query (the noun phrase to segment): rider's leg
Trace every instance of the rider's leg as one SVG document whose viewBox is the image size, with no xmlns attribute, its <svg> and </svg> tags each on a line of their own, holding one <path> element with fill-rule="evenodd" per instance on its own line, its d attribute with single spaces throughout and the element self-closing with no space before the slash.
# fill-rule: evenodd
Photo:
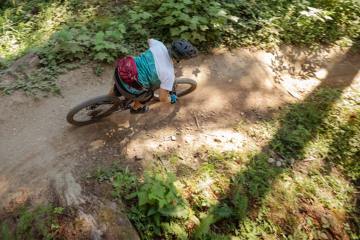
<svg viewBox="0 0 360 240">
<path fill-rule="evenodd" d="M 114 85 L 110 90 L 108 94 L 110 96 L 118 97 L 122 96 L 118 89 L 117 88 L 115 84 Z"/>
<path fill-rule="evenodd" d="M 147 103 L 151 100 L 153 96 L 153 92 L 152 91 L 148 91 L 150 92 L 143 93 L 143 97 L 141 98 L 144 98 L 140 101 L 137 100 L 133 101 L 132 108 L 135 110 L 147 107 L 146 103 Z"/>
<path fill-rule="evenodd" d="M 114 89 L 115 88 L 111 88 L 108 94 L 110 96 L 114 96 L 115 98 L 116 95 Z"/>
<path fill-rule="evenodd" d="M 146 103 L 150 101 L 151 100 L 153 96 L 152 92 L 148 92 L 148 96 L 143 100 L 141 101 L 134 101 L 131 110 L 130 108 L 130 112 L 134 114 L 135 113 L 145 113 L 149 111 L 149 107 Z"/>
<path fill-rule="evenodd" d="M 134 101 L 130 110 L 130 113 L 133 114 L 145 113 L 149 111 L 149 106 L 145 105 L 138 101 Z"/>
<path fill-rule="evenodd" d="M 132 107 L 135 111 L 136 110 L 144 106 L 140 101 L 134 101 L 132 105 Z"/>
</svg>

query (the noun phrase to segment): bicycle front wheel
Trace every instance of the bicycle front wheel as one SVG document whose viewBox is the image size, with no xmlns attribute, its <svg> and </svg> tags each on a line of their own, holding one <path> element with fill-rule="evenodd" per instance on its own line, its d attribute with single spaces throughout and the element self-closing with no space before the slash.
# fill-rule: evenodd
<svg viewBox="0 0 360 240">
<path fill-rule="evenodd" d="M 180 78 L 182 79 L 177 79 L 175 80 L 174 89 L 178 97 L 181 97 L 186 95 L 192 92 L 196 89 L 197 85 L 197 82 L 194 80 L 186 78 Z"/>
<path fill-rule="evenodd" d="M 197 85 L 197 82 L 194 80 L 186 78 L 179 78 L 181 79 L 176 79 L 174 84 L 174 88 L 173 88 L 176 93 L 177 96 L 180 97 L 184 96 L 192 92 L 196 89 Z M 158 93 L 155 92 L 154 97 L 155 100 L 159 100 L 159 96 Z"/>
</svg>

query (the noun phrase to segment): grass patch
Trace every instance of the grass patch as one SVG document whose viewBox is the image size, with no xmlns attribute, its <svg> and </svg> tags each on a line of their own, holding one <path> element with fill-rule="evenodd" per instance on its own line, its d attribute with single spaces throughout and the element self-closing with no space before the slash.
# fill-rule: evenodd
<svg viewBox="0 0 360 240">
<path fill-rule="evenodd" d="M 1 220 L 1 239 L 7 240 L 16 239 L 56 239 L 59 235 L 59 231 L 62 217 L 64 213 L 65 209 L 61 207 L 57 207 L 50 205 L 43 205 L 35 208 L 31 208 L 23 207 L 17 210 L 16 213 L 13 213 L 9 216 L 3 216 Z"/>
<path fill-rule="evenodd" d="M 292 158 L 298 160 L 317 158 L 325 158 L 329 164 L 339 164 L 346 174 L 355 181 L 358 181 L 360 165 L 359 161 L 355 161 L 360 155 L 360 134 L 360 101 L 359 103 L 360 96 L 359 92 L 355 92 L 347 91 L 342 97 L 340 91 L 336 89 L 323 89 L 316 92 L 308 99 L 302 103 L 292 105 L 286 109 L 280 117 L 280 129 L 274 137 L 270 144 L 271 148 L 285 158 L 289 159 Z"/>
<path fill-rule="evenodd" d="M 296 165 L 290 169 L 278 168 L 267 162 L 269 155 L 250 154 L 235 152 L 218 152 L 208 151 L 203 157 L 203 161 L 197 172 L 190 177 L 177 179 L 166 174 L 167 170 L 158 170 L 141 180 L 132 173 L 119 170 L 101 179 L 112 184 L 114 190 L 119 189 L 115 175 L 120 179 L 131 179 L 132 191 L 121 187 L 120 194 L 112 196 L 122 199 L 126 204 L 129 217 L 140 233 L 143 239 L 152 239 L 160 236 L 166 239 L 228 239 L 236 237 L 241 239 L 258 238 L 297 239 L 301 237 L 311 237 L 316 238 L 347 235 L 354 238 L 356 230 L 355 226 L 356 208 L 353 204 L 353 199 L 355 188 L 335 170 L 328 173 L 326 163 L 320 159 Z"/>
<path fill-rule="evenodd" d="M 60 88 L 56 83 L 57 75 L 65 70 L 60 69 L 48 68 L 41 68 L 36 72 L 31 74 L 21 73 L 15 73 L 16 80 L 13 81 L 9 84 L 0 84 L 0 90 L 5 94 L 9 95 L 15 91 L 20 90 L 24 91 L 26 94 L 35 96 L 40 95 L 46 96 L 50 93 L 51 94 L 60 94 Z"/>
</svg>

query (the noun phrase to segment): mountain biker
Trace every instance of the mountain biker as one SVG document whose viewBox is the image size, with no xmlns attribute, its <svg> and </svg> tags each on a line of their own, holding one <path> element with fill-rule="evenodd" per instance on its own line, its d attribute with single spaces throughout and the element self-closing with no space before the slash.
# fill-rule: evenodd
<svg viewBox="0 0 360 240">
<path fill-rule="evenodd" d="M 148 112 L 149 108 L 146 104 L 153 96 L 153 91 L 159 88 L 159 98 L 161 102 L 167 102 L 172 104 L 176 103 L 177 99 L 176 93 L 173 92 L 173 88 L 175 77 L 173 61 L 178 62 L 183 59 L 188 59 L 196 56 L 198 51 L 191 43 L 185 40 L 175 40 L 168 48 L 160 41 L 153 39 L 148 40 L 149 49 L 136 57 L 126 57 L 118 60 L 116 65 L 114 77 L 115 83 L 109 94 L 112 96 L 124 96 L 125 98 L 132 99 L 136 98 L 130 108 L 132 114 Z"/>
</svg>

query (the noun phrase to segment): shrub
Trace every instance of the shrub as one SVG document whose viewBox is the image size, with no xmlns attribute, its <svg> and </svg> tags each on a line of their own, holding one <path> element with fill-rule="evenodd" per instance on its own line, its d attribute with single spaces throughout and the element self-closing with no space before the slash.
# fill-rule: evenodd
<svg viewBox="0 0 360 240">
<path fill-rule="evenodd" d="M 347 0 L 323 0 L 319 1 L 310 1 L 304 4 L 299 3 L 296 7 L 292 7 L 292 11 L 288 11 L 286 17 L 282 19 L 281 23 L 284 33 L 282 39 L 288 43 L 303 44 L 308 45 L 312 43 L 322 43 L 327 44 L 335 42 L 343 38 L 354 39 L 360 36 L 360 6 L 355 1 Z"/>
<path fill-rule="evenodd" d="M 299 1 L 276 0 L 266 1 L 262 0 L 258 1 L 226 1 L 233 3 L 229 9 L 230 14 L 237 17 L 238 21 L 232 24 L 235 30 L 233 34 L 227 36 L 226 40 L 228 44 L 244 45 L 273 46 L 283 43 L 293 44 L 312 45 L 322 43 L 328 44 L 336 42 L 338 40 L 356 41 L 360 35 L 360 5 L 356 1 L 348 0 L 343 0 Z"/>
<path fill-rule="evenodd" d="M 44 49 L 42 51 L 42 56 L 49 62 L 54 62 L 57 64 L 71 61 L 84 59 L 90 57 L 94 60 L 107 62 L 110 63 L 115 60 L 118 56 L 128 52 L 128 48 L 124 47 L 123 38 L 125 31 L 125 26 L 120 22 L 113 21 L 109 24 L 102 25 L 98 25 L 95 29 L 91 29 L 86 26 L 69 28 L 67 27 L 55 34 Z"/>
<path fill-rule="evenodd" d="M 231 18 L 227 10 L 220 1 L 210 0 L 186 0 L 182 1 L 170 0 L 161 1 L 143 1 L 135 4 L 129 11 L 129 21 L 132 31 L 142 37 L 156 36 L 166 41 L 170 41 L 175 38 L 180 38 L 187 39 L 196 44 L 204 42 L 208 43 L 217 42 L 221 39 L 223 32 L 230 31 L 230 26 L 227 24 Z"/>
<path fill-rule="evenodd" d="M 160 235 L 164 232 L 170 231 L 168 234 L 178 233 L 184 235 L 182 231 L 181 232 L 175 223 L 167 224 L 174 219 L 188 219 L 190 212 L 186 203 L 178 192 L 174 184 L 175 180 L 175 176 L 171 174 L 163 175 L 165 174 L 146 174 L 145 176 L 144 183 L 140 186 L 138 191 L 130 196 L 130 198 L 137 197 L 138 202 L 136 206 L 133 207 L 129 217 L 134 222 L 138 229 L 142 230 L 143 234 L 151 239 L 152 234 Z M 150 225 L 152 229 L 148 229 Z M 149 224 L 144 224 L 145 222 Z"/>
</svg>

